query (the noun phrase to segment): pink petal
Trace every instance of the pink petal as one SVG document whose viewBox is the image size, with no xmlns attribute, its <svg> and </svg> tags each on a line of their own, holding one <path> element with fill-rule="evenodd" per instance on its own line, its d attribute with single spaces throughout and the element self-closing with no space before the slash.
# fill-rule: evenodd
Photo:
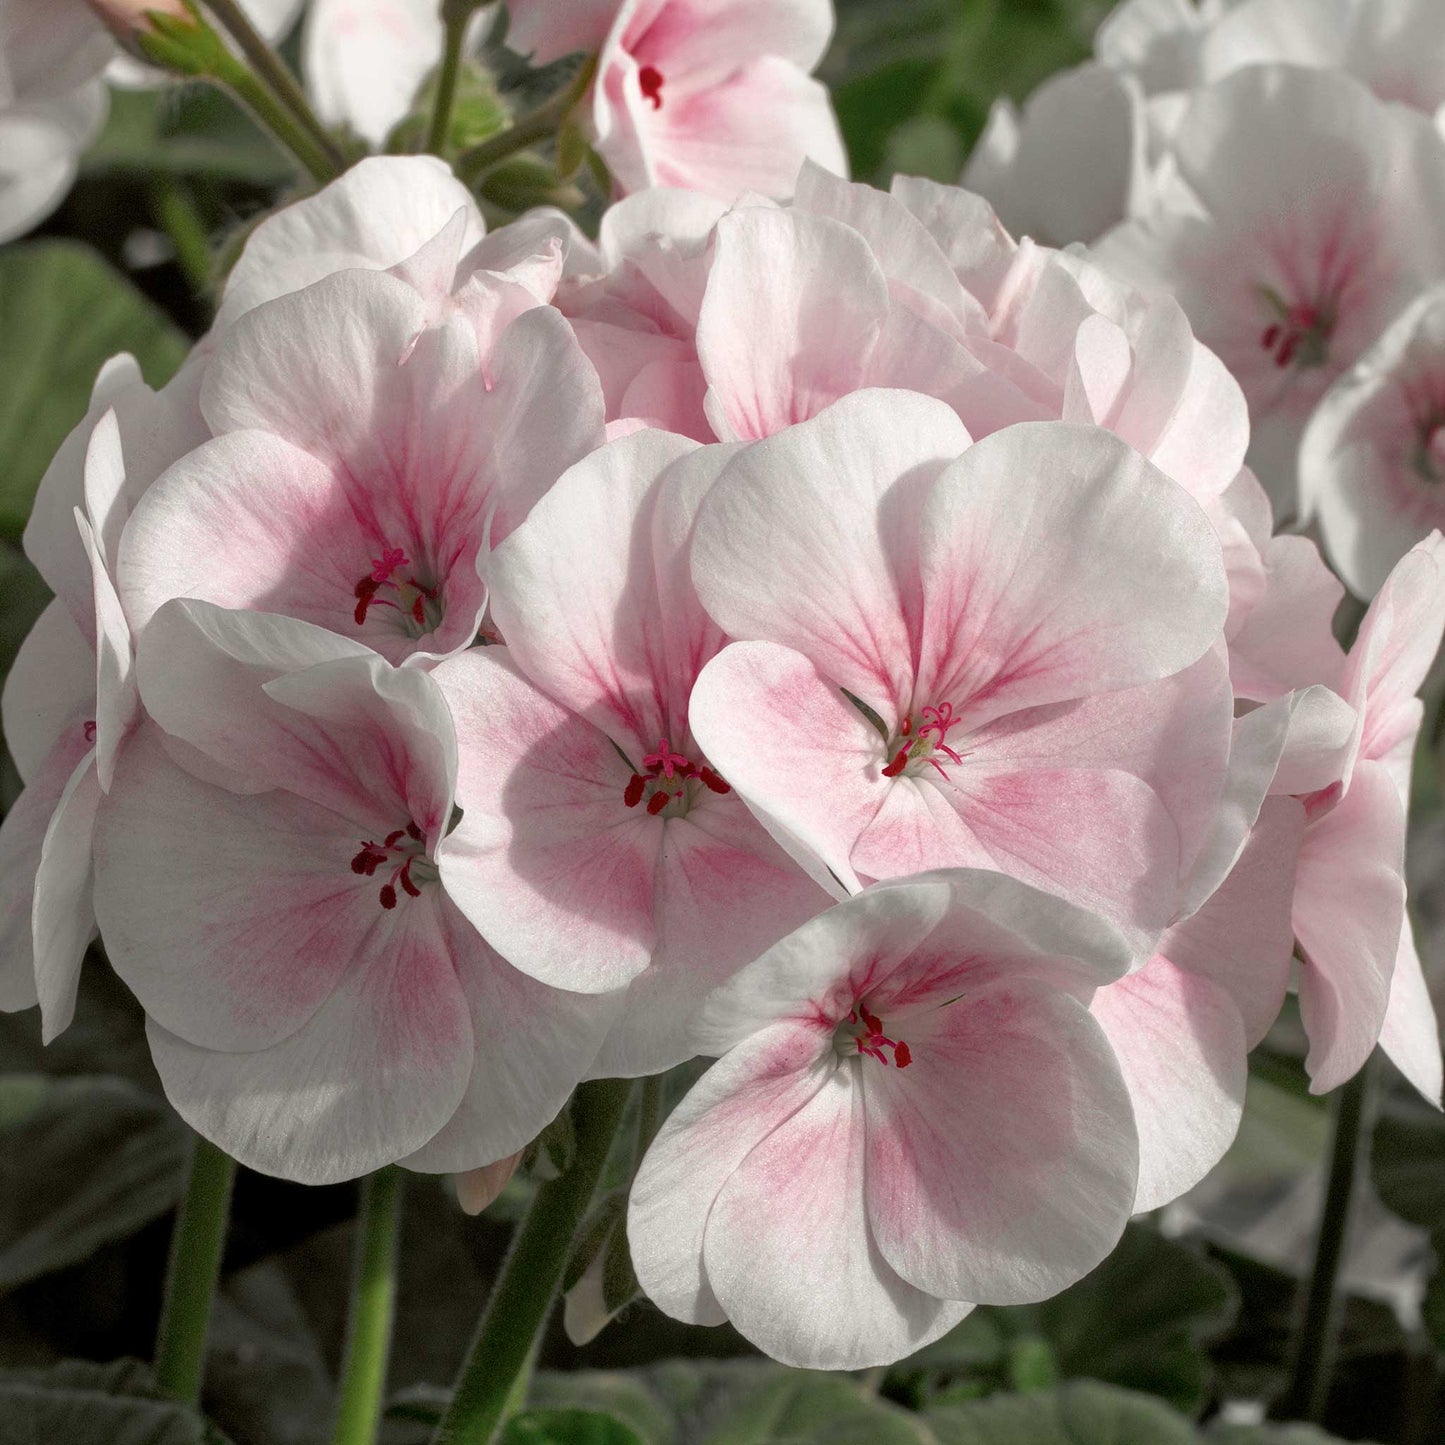
<svg viewBox="0 0 1445 1445">
<path fill-rule="evenodd" d="M 869 703 L 891 728 L 911 696 L 921 604 L 917 574 L 919 499 L 946 463 L 969 446 L 967 434 L 951 410 L 936 400 L 906 393 L 870 391 L 848 396 L 821 415 L 737 454 L 703 503 L 693 544 L 693 574 L 700 598 L 725 632 L 736 639 L 775 641 L 805 654 L 830 680 Z"/>
<path fill-rule="evenodd" d="M 1174 673 L 1200 658 L 1222 629 L 1227 609 L 1227 587 L 1215 533 L 1195 501 L 1105 431 L 1059 423 L 1034 423 L 1011 428 L 977 442 L 947 470 L 929 495 L 922 517 L 921 568 L 926 605 L 916 698 L 935 704 L 947 699 L 976 725 L 1015 709 L 1137 685 Z M 1140 569 L 1136 560 L 1147 553 L 1151 566 Z"/>
<path fill-rule="evenodd" d="M 23 781 L 33 779 L 60 738 L 73 730 L 77 738 L 85 722 L 95 720 L 96 656 L 59 598 L 52 599 L 24 639 L 3 685 L 3 727 L 5 741 Z"/>
<path fill-rule="evenodd" d="M 887 281 L 864 239 L 841 222 L 800 212 L 753 207 L 734 211 L 717 223 L 714 258 L 697 327 L 697 351 L 710 387 L 709 414 L 723 439 L 759 439 L 805 420 L 862 385 L 868 354 L 889 307 Z"/>
<path fill-rule="evenodd" d="M 643 1289 L 666 1314 L 696 1324 L 718 1324 L 727 1317 L 712 1292 L 703 1263 L 704 1234 L 719 1191 L 752 1150 L 823 1088 L 831 1072 L 831 1060 L 819 1058 L 828 1045 L 817 1029 L 782 1023 L 757 1033 L 712 1066 L 667 1118 L 643 1161 L 629 1194 L 628 1231 L 634 1266 Z"/>
<path fill-rule="evenodd" d="M 902 1280 L 881 1254 L 870 1219 L 877 1211 L 865 1208 L 865 1172 L 873 1172 L 871 1119 L 866 1119 L 864 1094 L 849 1070 L 836 1068 L 817 1092 L 756 1145 L 725 1181 L 707 1218 L 703 1255 L 707 1281 L 732 1325 L 754 1344 L 780 1363 L 815 1369 L 855 1369 L 890 1363 L 937 1338 L 969 1312 L 971 1305 L 937 1299 Z"/>
<path fill-rule="evenodd" d="M 1389 1057 L 1425 1099 L 1439 1107 L 1442 1093 L 1442 1063 L 1440 1033 L 1433 1002 L 1423 974 L 1408 915 L 1403 924 L 1380 1042 Z"/>
<path fill-rule="evenodd" d="M 446 889 L 466 916 L 513 965 L 546 984 L 593 994 L 622 987 L 645 968 L 656 945 L 656 878 L 666 825 L 640 807 L 628 809 L 623 798 L 633 770 L 601 731 L 531 686 L 497 647 L 472 650 L 446 662 L 433 674 L 451 707 L 459 742 L 457 800 L 464 817 L 443 844 L 439 860 Z"/>
<path fill-rule="evenodd" d="M 462 1098 L 474 1055 L 472 1030 L 451 954 L 452 940 L 433 901 L 409 898 L 376 946 L 351 949 L 344 957 L 345 972 L 308 1020 L 277 1043 L 256 1049 L 209 1049 L 173 1035 L 151 1016 L 147 1031 L 153 1057 L 170 1101 L 191 1126 L 250 1168 L 305 1183 L 328 1183 L 360 1176 L 412 1153 L 446 1123 Z"/>
<path fill-rule="evenodd" d="M 1013 1305 L 1049 1297 L 1092 1269 L 1116 1244 L 1133 1206 L 1138 1152 L 1127 1093 L 1107 1041 L 1082 1004 L 1047 985 L 1021 979 L 967 992 L 949 1005 L 884 1020 L 909 1043 L 913 1061 L 901 1070 L 862 1057 L 852 1064 L 866 1104 L 868 1218 L 881 1253 L 903 1278 L 934 1295 Z"/>
<path fill-rule="evenodd" d="M 1308 824 L 1301 847 L 1293 913 L 1294 931 L 1306 958 L 1299 984 L 1301 1011 L 1311 1044 L 1306 1063 L 1313 1092 L 1326 1093 L 1356 1073 L 1374 1048 L 1383 1027 L 1405 911 L 1405 886 L 1402 874 L 1405 834 L 1404 808 L 1393 780 L 1380 763 L 1358 763 L 1347 791 L 1334 808 Z"/>
<path fill-rule="evenodd" d="M 1141 970 L 1097 992 L 1090 1009 L 1111 1045 L 1127 1086 L 1139 1138 L 1139 1177 L 1133 1212 L 1143 1212 L 1169 1203 L 1204 1178 L 1232 1143 L 1241 1118 L 1247 1077 L 1245 1032 L 1240 1015 L 1227 990 L 1202 975 L 1176 967 L 1166 954 L 1168 935 L 1160 950 Z"/>
</svg>

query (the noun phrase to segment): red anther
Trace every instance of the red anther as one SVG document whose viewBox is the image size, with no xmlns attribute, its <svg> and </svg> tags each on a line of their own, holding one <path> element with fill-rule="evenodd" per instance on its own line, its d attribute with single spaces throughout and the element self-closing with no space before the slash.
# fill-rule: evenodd
<svg viewBox="0 0 1445 1445">
<path fill-rule="evenodd" d="M 361 626 L 365 623 L 368 610 L 372 599 L 368 596 L 359 600 L 354 611 L 354 620 L 357 626 Z"/>
<path fill-rule="evenodd" d="M 648 65 L 641 68 L 638 79 L 641 91 L 644 97 L 651 102 L 654 110 L 660 110 L 663 104 L 661 91 L 664 83 L 664 78 L 660 71 L 653 66 Z"/>
<path fill-rule="evenodd" d="M 872 1034 L 882 1034 L 882 1022 L 864 1006 L 859 1004 L 858 1011 L 865 1025 Z"/>
<path fill-rule="evenodd" d="M 391 910 L 397 906 L 397 897 L 395 888 L 389 882 L 380 889 L 380 899 L 381 905 L 384 909 Z"/>
<path fill-rule="evenodd" d="M 401 838 L 405 836 L 407 830 L 403 829 L 398 829 L 387 835 L 384 845 L 385 849 L 392 849 L 398 844 Z"/>
<path fill-rule="evenodd" d="M 646 811 L 650 815 L 657 816 L 673 799 L 673 795 L 664 791 L 659 790 L 653 794 L 648 803 Z"/>
<path fill-rule="evenodd" d="M 411 614 L 416 623 L 421 626 L 425 626 L 424 598 L 419 591 L 413 602 L 411 609 Z"/>
<path fill-rule="evenodd" d="M 414 840 L 418 842 L 424 841 L 422 832 L 415 822 L 409 822 L 405 830 L 406 834 Z"/>
<path fill-rule="evenodd" d="M 94 743 L 97 735 L 97 724 L 95 720 L 87 720 L 84 725 L 83 730 L 84 739 L 88 743 Z"/>
<path fill-rule="evenodd" d="M 629 808 L 637 806 L 641 801 L 645 791 L 647 780 L 642 775 L 634 773 L 626 787 L 624 794 L 625 805 Z"/>
<path fill-rule="evenodd" d="M 1276 323 L 1268 326 L 1261 336 L 1261 346 L 1268 351 L 1273 351 L 1279 340 L 1281 327 Z"/>
<path fill-rule="evenodd" d="M 909 759 L 909 747 L 903 747 L 898 753 L 891 763 L 884 767 L 882 771 L 884 777 L 896 777 L 904 771 Z"/>
<path fill-rule="evenodd" d="M 911 1062 L 911 1052 L 906 1042 L 900 1041 L 894 1045 L 894 1063 L 900 1069 L 908 1067 Z"/>
<path fill-rule="evenodd" d="M 910 735 L 913 727 L 913 720 L 910 714 L 905 716 L 900 728 L 900 736 L 906 737 Z"/>
<path fill-rule="evenodd" d="M 1296 335 L 1292 334 L 1285 338 L 1279 347 L 1276 357 L 1276 366 L 1281 369 L 1287 368 L 1292 362 L 1300 341 Z"/>
<path fill-rule="evenodd" d="M 731 792 L 731 786 L 719 775 L 709 767 L 705 765 L 698 770 L 698 775 L 703 783 L 712 791 L 719 794 L 727 794 Z"/>
<path fill-rule="evenodd" d="M 411 863 L 409 859 L 407 864 L 403 866 L 398 875 L 403 889 L 410 897 L 421 897 L 421 889 L 411 880 L 410 871 Z"/>
</svg>

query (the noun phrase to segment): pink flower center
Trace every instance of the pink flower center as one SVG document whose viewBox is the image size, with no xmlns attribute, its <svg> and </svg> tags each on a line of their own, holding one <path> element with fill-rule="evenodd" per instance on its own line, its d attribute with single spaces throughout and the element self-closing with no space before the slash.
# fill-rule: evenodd
<svg viewBox="0 0 1445 1445">
<path fill-rule="evenodd" d="M 1264 286 L 1260 291 L 1273 318 L 1260 335 L 1260 345 L 1273 359 L 1278 368 L 1285 369 L 1291 366 L 1306 369 L 1322 366 L 1328 361 L 1330 341 L 1339 319 L 1338 298 L 1320 298 L 1288 302 L 1276 291 Z"/>
<path fill-rule="evenodd" d="M 905 717 L 891 748 L 892 759 L 882 770 L 884 776 L 891 778 L 918 771 L 924 763 L 934 768 L 946 781 L 949 775 L 939 758 L 940 754 L 954 765 L 962 764 L 963 756 L 945 741 L 949 732 L 964 720 L 954 712 L 951 703 L 945 702 L 937 706 L 925 706 L 920 713 L 921 723 L 915 728 L 912 713 Z"/>
<path fill-rule="evenodd" d="M 856 1055 L 865 1055 L 886 1066 L 891 1064 L 900 1069 L 908 1067 L 913 1060 L 907 1043 L 886 1036 L 883 1022 L 860 1001 L 854 1007 L 846 1020 L 839 1024 L 835 1032 L 835 1048 L 840 1057 L 847 1058 Z"/>
<path fill-rule="evenodd" d="M 379 558 L 373 558 L 370 571 L 354 585 L 355 604 L 354 619 L 358 626 L 364 626 L 371 608 L 387 608 L 397 613 L 407 634 L 415 638 L 434 630 L 441 620 L 443 610 L 437 586 L 425 583 L 415 575 L 414 565 L 403 549 L 386 547 Z"/>
<path fill-rule="evenodd" d="M 406 826 L 387 835 L 383 842 L 365 841 L 351 862 L 352 873 L 370 878 L 385 870 L 385 879 L 380 888 L 379 900 L 384 909 L 393 910 L 398 904 L 398 884 L 403 893 L 412 898 L 421 896 L 421 883 L 436 881 L 436 867 L 426 856 L 424 835 L 413 821 Z"/>
<path fill-rule="evenodd" d="M 664 78 L 661 72 L 653 65 L 644 65 L 640 70 L 638 79 L 642 94 L 651 104 L 655 111 L 660 111 L 663 105 L 662 90 Z"/>
<path fill-rule="evenodd" d="M 661 738 L 655 751 L 642 758 L 642 772 L 633 772 L 624 792 L 624 803 L 629 808 L 637 807 L 646 799 L 646 811 L 655 817 L 672 806 L 673 812 L 668 816 L 685 816 L 696 797 L 698 785 L 716 794 L 728 794 L 731 786 L 706 764 L 695 764 L 684 754 L 674 751 L 667 738 Z"/>
</svg>

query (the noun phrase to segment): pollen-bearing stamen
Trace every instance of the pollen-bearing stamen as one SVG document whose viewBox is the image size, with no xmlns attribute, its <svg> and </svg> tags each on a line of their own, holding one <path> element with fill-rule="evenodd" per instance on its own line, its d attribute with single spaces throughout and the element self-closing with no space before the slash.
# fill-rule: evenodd
<svg viewBox="0 0 1445 1445">
<path fill-rule="evenodd" d="M 376 876 L 379 870 L 390 864 L 390 871 L 380 889 L 379 898 L 382 908 L 389 910 L 394 909 L 398 902 L 397 885 L 408 897 L 421 897 L 420 883 L 431 881 L 435 875 L 434 866 L 426 856 L 424 834 L 412 821 L 403 828 L 390 832 L 381 843 L 366 840 L 350 863 L 352 873 L 370 878 Z"/>
<path fill-rule="evenodd" d="M 355 583 L 354 594 L 356 601 L 354 620 L 358 626 L 364 625 L 371 607 L 384 607 L 400 613 L 407 631 L 415 637 L 434 629 L 441 617 L 439 589 L 417 577 L 414 565 L 404 549 L 386 547 L 379 558 L 373 558 L 370 572 Z"/>
<path fill-rule="evenodd" d="M 684 815 L 696 797 L 695 781 L 716 794 L 731 793 L 731 786 L 709 766 L 692 762 L 686 755 L 673 750 L 666 737 L 659 740 L 657 748 L 642 758 L 643 772 L 634 772 L 624 790 L 624 803 L 629 809 L 638 806 L 646 798 L 646 811 L 654 817 L 672 805 L 679 805 L 679 815 Z"/>
<path fill-rule="evenodd" d="M 638 80 L 643 97 L 650 102 L 655 111 L 660 111 L 663 105 L 662 88 L 664 84 L 664 77 L 658 69 L 651 65 L 645 65 L 639 70 Z"/>
<path fill-rule="evenodd" d="M 883 1022 L 860 1001 L 850 1012 L 847 1019 L 839 1025 L 835 1033 L 835 1047 L 840 1056 L 846 1058 L 856 1054 L 867 1056 L 886 1066 L 890 1064 L 900 1069 L 908 1068 L 912 1061 L 911 1050 L 906 1042 L 885 1035 Z"/>
<path fill-rule="evenodd" d="M 920 713 L 920 722 L 916 728 L 911 714 L 906 715 L 899 727 L 897 740 L 891 760 L 882 770 L 884 776 L 891 778 L 903 775 L 912 763 L 927 763 L 947 782 L 950 776 L 937 755 L 941 755 L 953 765 L 961 765 L 964 756 L 946 741 L 948 733 L 964 721 L 955 713 L 952 704 L 946 701 L 936 706 L 925 706 Z"/>
<path fill-rule="evenodd" d="M 1262 286 L 1261 293 L 1274 318 L 1263 328 L 1259 344 L 1272 358 L 1276 366 L 1283 370 L 1292 366 L 1308 369 L 1325 365 L 1329 359 L 1330 344 L 1339 318 L 1338 298 L 1324 297 L 1288 302 L 1274 289 Z"/>
</svg>

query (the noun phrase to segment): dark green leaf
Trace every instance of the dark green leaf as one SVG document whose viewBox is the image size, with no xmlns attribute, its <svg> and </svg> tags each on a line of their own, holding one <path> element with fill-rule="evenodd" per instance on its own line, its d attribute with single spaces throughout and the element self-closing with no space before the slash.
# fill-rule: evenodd
<svg viewBox="0 0 1445 1445">
<path fill-rule="evenodd" d="M 61 441 L 84 415 L 96 373 L 106 359 L 124 350 L 135 354 L 149 383 L 156 387 L 168 379 L 186 355 L 188 344 L 184 336 L 122 276 L 86 247 L 54 240 L 0 249 L 0 535 L 18 536 L 28 518 L 36 487 Z"/>
<path fill-rule="evenodd" d="M 966 1404 L 935 1407 L 924 1416 L 940 1445 L 1196 1445 L 1197 1437 L 1192 1423 L 1151 1397 L 1100 1384 L 1077 1382 L 1052 1392 L 1013 1396 L 1001 1395 Z"/>
<path fill-rule="evenodd" d="M 85 1259 L 103 1245 L 126 1237 L 175 1206 L 183 1189 L 189 1150 L 189 1134 L 167 1105 L 122 1080 L 107 1078 L 58 1079 L 39 1075 L 0 1075 L 0 1292 Z"/>
<path fill-rule="evenodd" d="M 501 1445 L 646 1445 L 641 1436 L 620 1421 L 603 1413 L 580 1410 L 534 1410 L 515 1417 L 508 1423 L 501 1437 Z"/>
<path fill-rule="evenodd" d="M 47 1371 L 0 1373 L 0 1445 L 128 1445 L 226 1445 L 225 1438 L 190 1407 L 160 1397 L 146 1368 L 133 1360 L 104 1365 L 70 1360 Z"/>
</svg>

